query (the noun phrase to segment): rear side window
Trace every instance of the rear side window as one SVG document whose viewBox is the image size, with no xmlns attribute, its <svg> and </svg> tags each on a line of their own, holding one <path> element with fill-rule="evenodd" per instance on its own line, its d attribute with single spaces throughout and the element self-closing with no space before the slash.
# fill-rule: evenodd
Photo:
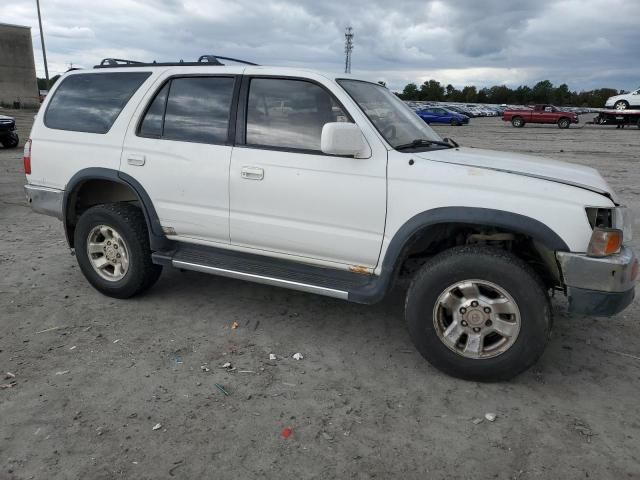
<svg viewBox="0 0 640 480">
<path fill-rule="evenodd" d="M 140 125 L 138 136 L 190 142 L 220 144 L 226 143 L 235 81 L 234 77 L 187 77 L 173 79 L 160 90 L 150 105 Z"/>
<path fill-rule="evenodd" d="M 131 97 L 141 85 L 152 73 L 146 72 L 113 72 L 109 73 L 96 73 L 73 75 L 65 78 L 57 89 L 45 113 L 44 122 L 48 128 L 81 132 L 104 134 L 109 131 L 116 119 Z"/>
</svg>

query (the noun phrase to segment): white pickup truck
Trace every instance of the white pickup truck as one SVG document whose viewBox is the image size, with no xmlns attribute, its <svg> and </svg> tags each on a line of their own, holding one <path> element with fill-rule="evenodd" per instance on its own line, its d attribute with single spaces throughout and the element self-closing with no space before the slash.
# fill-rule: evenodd
<svg viewBox="0 0 640 480">
<path fill-rule="evenodd" d="M 632 303 L 639 262 L 625 243 L 632 237 L 627 212 L 595 169 L 535 157 L 463 147 L 440 137 L 386 87 L 349 76 L 329 74 L 303 69 L 220 64 L 221 57 L 203 56 L 197 63 L 149 64 L 107 59 L 93 69 L 70 71 L 57 82 L 38 114 L 24 152 L 27 198 L 34 211 L 57 216 L 63 223 L 67 239 L 87 280 L 103 294 L 123 299 L 142 292 L 155 283 L 165 265 L 305 291 L 365 304 L 379 302 L 399 279 L 411 279 L 406 296 L 406 319 L 412 340 L 422 355 L 438 368 L 454 376 L 481 381 L 505 380 L 525 370 L 542 354 L 551 332 L 550 290 L 567 294 L 571 311 L 610 317 Z"/>
</svg>

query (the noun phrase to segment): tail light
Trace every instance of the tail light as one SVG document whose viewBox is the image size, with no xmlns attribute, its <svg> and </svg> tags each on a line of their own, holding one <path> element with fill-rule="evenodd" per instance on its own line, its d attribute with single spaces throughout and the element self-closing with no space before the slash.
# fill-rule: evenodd
<svg viewBox="0 0 640 480">
<path fill-rule="evenodd" d="M 24 149 L 23 158 L 24 170 L 26 175 L 30 175 L 31 173 L 31 150 L 32 140 L 30 139 L 25 142 Z"/>
</svg>

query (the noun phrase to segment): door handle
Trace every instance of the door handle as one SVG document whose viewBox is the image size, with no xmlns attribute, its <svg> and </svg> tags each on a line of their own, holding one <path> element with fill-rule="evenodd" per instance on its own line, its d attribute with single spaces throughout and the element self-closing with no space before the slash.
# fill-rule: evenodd
<svg viewBox="0 0 640 480">
<path fill-rule="evenodd" d="M 246 166 L 241 168 L 241 177 L 248 180 L 262 180 L 264 177 L 264 172 L 263 168 Z"/>
<path fill-rule="evenodd" d="M 127 161 L 129 165 L 138 166 L 143 166 L 145 163 L 146 159 L 145 155 L 137 154 L 131 154 L 127 156 Z"/>
</svg>

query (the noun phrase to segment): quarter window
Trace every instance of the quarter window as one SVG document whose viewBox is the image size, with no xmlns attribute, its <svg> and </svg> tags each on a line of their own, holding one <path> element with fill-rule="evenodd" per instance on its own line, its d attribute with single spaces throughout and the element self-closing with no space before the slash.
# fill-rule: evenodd
<svg viewBox="0 0 640 480">
<path fill-rule="evenodd" d="M 296 80 L 272 79 L 259 78 L 251 80 L 247 109 L 246 144 L 316 151 L 320 151 L 321 132 L 324 124 L 331 122 L 346 122 L 350 121 L 345 113 L 329 93 L 318 85 L 306 81 Z"/>
<path fill-rule="evenodd" d="M 168 82 L 156 96 L 146 113 L 140 129 L 140 136 L 161 138 L 162 134 L 163 120 L 165 107 L 170 84 Z"/>
<path fill-rule="evenodd" d="M 131 97 L 149 76 L 150 72 L 111 72 L 107 73 L 92 73 L 71 75 L 64 79 L 55 92 L 47 108 L 44 119 L 45 125 L 49 128 L 90 133 L 106 134 L 110 129 L 118 116 Z"/>
</svg>

